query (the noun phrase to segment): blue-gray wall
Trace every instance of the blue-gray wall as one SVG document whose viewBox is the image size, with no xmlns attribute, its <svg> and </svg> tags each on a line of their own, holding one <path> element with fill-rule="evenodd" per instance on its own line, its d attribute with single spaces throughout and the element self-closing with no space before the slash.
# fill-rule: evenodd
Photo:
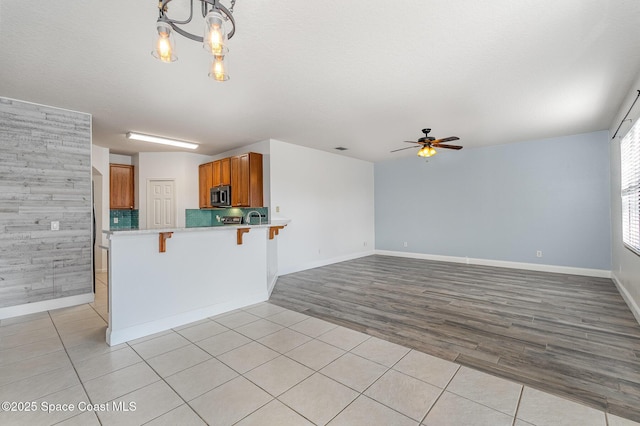
<svg viewBox="0 0 640 426">
<path fill-rule="evenodd" d="M 604 131 L 577 135 L 457 151 L 442 150 L 429 161 L 413 156 L 375 164 L 375 215 L 376 249 L 438 255 L 611 270 L 610 189 L 608 132 Z M 536 250 L 542 250 L 543 258 L 536 257 Z"/>
</svg>

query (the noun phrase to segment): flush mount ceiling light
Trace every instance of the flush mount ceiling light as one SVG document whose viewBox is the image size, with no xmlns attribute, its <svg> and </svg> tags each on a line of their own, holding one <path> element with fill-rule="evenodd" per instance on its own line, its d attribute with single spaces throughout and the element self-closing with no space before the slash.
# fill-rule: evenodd
<svg viewBox="0 0 640 426">
<path fill-rule="evenodd" d="M 152 51 L 152 55 L 163 62 L 169 63 L 178 60 L 175 51 L 175 41 L 173 35 L 173 31 L 187 38 L 203 44 L 203 48 L 212 55 L 209 76 L 217 81 L 225 81 L 229 79 L 228 68 L 224 58 L 228 52 L 226 41 L 232 38 L 235 32 L 235 21 L 232 15 L 236 0 L 231 0 L 230 7 L 226 8 L 219 0 L 198 0 L 201 4 L 201 10 L 204 21 L 204 31 L 202 36 L 193 34 L 180 27 L 189 24 L 193 18 L 194 0 L 190 0 L 190 14 L 187 20 L 179 21 L 168 17 L 168 4 L 173 0 L 160 0 L 158 4 L 159 15 L 156 26 L 157 33 Z M 225 28 L 225 22 L 230 23 L 230 29 L 228 33 Z"/>
<path fill-rule="evenodd" d="M 132 132 L 128 132 L 125 136 L 129 139 L 155 143 L 174 146 L 183 148 L 192 149 L 196 149 L 200 145 L 193 143 L 180 141 L 154 136 Z"/>
</svg>

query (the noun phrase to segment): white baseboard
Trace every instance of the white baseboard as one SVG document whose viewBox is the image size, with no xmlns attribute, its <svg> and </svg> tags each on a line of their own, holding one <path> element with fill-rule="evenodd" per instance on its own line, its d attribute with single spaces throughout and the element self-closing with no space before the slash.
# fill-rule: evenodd
<svg viewBox="0 0 640 426">
<path fill-rule="evenodd" d="M 112 346 L 146 336 L 167 330 L 237 309 L 242 308 L 268 300 L 268 295 L 264 292 L 258 293 L 227 302 L 209 306 L 196 310 L 156 320 L 142 324 L 112 331 L 111 323 L 106 331 L 106 340 L 108 345 Z"/>
<path fill-rule="evenodd" d="M 611 278 L 611 271 L 605 270 L 549 265 L 528 263 L 482 259 L 427 254 L 381 250 L 375 250 L 375 254 L 400 257 L 440 261 L 448 262 L 500 267 L 514 269 L 519 269 L 566 274 L 606 278 Z"/>
<path fill-rule="evenodd" d="M 280 276 L 315 268 L 332 264 L 355 259 L 375 254 L 375 251 L 371 250 L 372 251 L 362 252 L 331 258 L 323 259 L 299 265 L 296 265 L 288 268 L 284 268 L 278 271 L 278 276 Z"/>
<path fill-rule="evenodd" d="M 631 295 L 627 290 L 622 284 L 616 275 L 612 272 L 611 277 L 621 295 L 634 316 L 640 325 L 640 306 L 636 302 Z"/>
<path fill-rule="evenodd" d="M 52 310 L 94 302 L 94 292 L 80 295 L 71 296 L 25 304 L 8 307 L 0 308 L 0 320 L 34 313 Z"/>
</svg>

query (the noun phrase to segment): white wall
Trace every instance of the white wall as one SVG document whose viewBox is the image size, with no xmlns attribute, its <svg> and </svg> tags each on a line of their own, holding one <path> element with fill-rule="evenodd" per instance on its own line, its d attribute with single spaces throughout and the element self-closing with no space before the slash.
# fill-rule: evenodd
<svg viewBox="0 0 640 426">
<path fill-rule="evenodd" d="M 132 156 L 115 154 L 109 154 L 109 163 L 120 164 L 133 165 Z"/>
<path fill-rule="evenodd" d="M 147 183 L 149 179 L 174 179 L 176 184 L 176 227 L 185 227 L 185 209 L 199 209 L 199 195 L 198 166 L 210 160 L 209 156 L 190 153 L 163 152 L 149 153 L 142 152 L 133 158 L 133 162 L 136 172 L 136 201 L 139 211 L 139 229 L 145 229 L 147 222 L 147 208 L 146 204 L 147 194 Z"/>
<path fill-rule="evenodd" d="M 108 242 L 106 237 L 102 232 L 103 229 L 109 230 L 109 217 L 110 195 L 109 178 L 110 174 L 109 170 L 110 156 L 108 149 L 96 145 L 92 145 L 92 166 L 102 177 L 99 179 L 94 178 L 95 185 L 101 184 L 100 191 L 96 186 L 95 191 L 96 196 L 101 195 L 100 200 L 95 199 L 96 211 L 96 226 L 97 224 L 96 246 L 102 245 L 108 247 Z M 107 255 L 105 250 L 97 249 L 96 254 L 96 270 L 99 272 L 106 272 L 107 264 Z"/>
<path fill-rule="evenodd" d="M 271 201 L 270 210 L 273 216 L 291 219 L 291 223 L 277 236 L 278 242 L 278 271 L 280 275 L 371 254 L 374 247 L 374 188 L 373 163 L 274 140 L 270 140 Z"/>
<path fill-rule="evenodd" d="M 615 140 L 610 142 L 611 177 L 612 257 L 612 273 L 614 280 L 630 308 L 640 323 L 640 257 L 632 252 L 623 245 L 622 238 L 621 193 L 620 143 L 622 138 L 640 116 L 640 100 L 632 110 L 629 116 L 632 120 L 623 124 Z M 628 96 L 622 104 L 610 128 L 610 138 L 614 135 L 622 119 L 631 105 L 637 94 L 636 90 L 640 88 L 640 75 L 636 82 L 630 89 Z"/>
</svg>

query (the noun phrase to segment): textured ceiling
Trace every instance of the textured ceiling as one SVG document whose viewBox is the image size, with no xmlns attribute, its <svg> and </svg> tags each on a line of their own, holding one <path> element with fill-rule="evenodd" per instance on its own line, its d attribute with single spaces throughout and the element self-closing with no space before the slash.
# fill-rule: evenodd
<svg viewBox="0 0 640 426">
<path fill-rule="evenodd" d="M 229 43 L 230 81 L 221 84 L 208 78 L 208 56 L 199 44 L 177 36 L 177 63 L 162 64 L 150 55 L 157 12 L 156 0 L 66 0 L 39 2 L 0 0 L 0 95 L 91 113 L 94 119 L 94 143 L 121 153 L 158 150 L 157 146 L 125 140 L 125 132 L 132 130 L 201 143 L 198 153 L 213 154 L 269 138 L 329 151 L 340 145 L 349 148 L 341 154 L 371 161 L 414 155 L 413 149 L 392 154 L 388 151 L 405 146 L 402 141 L 421 137 L 420 129 L 431 126 L 433 137 L 459 136 L 464 147 L 476 147 L 607 129 L 640 70 L 640 2 L 636 0 L 494 0 L 488 3 L 470 0 L 344 1 L 236 0 L 237 33 Z M 183 17 L 188 10 L 188 0 L 175 0 L 170 4 L 169 17 Z M 197 15 L 196 32 L 203 22 Z"/>
</svg>

